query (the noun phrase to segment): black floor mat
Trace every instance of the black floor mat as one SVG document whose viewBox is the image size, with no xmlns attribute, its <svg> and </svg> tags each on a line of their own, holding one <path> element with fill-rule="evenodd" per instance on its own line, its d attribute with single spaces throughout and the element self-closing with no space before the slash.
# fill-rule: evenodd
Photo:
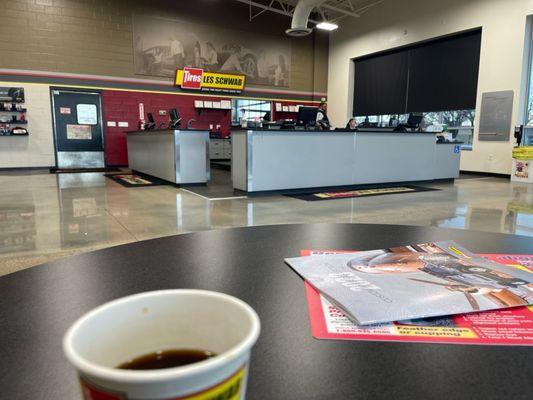
<svg viewBox="0 0 533 400">
<path fill-rule="evenodd" d="M 359 189 L 354 189 L 338 191 L 329 191 L 309 193 L 310 192 L 305 193 L 287 194 L 285 196 L 307 201 L 314 201 L 329 200 L 347 198 L 356 198 L 377 196 L 394 194 L 415 193 L 419 192 L 436 191 L 441 190 L 439 189 L 409 185 L 398 185 L 400 186 L 380 187 L 367 187 Z"/>
<path fill-rule="evenodd" d="M 132 187 L 144 187 L 151 186 L 170 185 L 171 183 L 158 179 L 154 177 L 147 177 L 143 175 L 142 176 L 137 174 L 126 173 L 124 174 L 104 174 L 104 176 L 120 184 L 125 187 L 131 188 Z"/>
</svg>

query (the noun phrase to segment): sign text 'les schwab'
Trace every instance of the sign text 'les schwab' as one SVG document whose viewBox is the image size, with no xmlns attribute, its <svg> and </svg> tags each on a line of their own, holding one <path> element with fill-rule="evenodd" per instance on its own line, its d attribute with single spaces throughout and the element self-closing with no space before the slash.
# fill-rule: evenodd
<svg viewBox="0 0 533 400">
<path fill-rule="evenodd" d="M 177 70 L 175 82 L 176 86 L 180 86 L 184 89 L 215 91 L 240 92 L 244 89 L 245 79 L 244 75 L 229 74 L 225 73 L 207 72 L 200 68 L 189 68 L 187 67 L 182 70 Z"/>
</svg>

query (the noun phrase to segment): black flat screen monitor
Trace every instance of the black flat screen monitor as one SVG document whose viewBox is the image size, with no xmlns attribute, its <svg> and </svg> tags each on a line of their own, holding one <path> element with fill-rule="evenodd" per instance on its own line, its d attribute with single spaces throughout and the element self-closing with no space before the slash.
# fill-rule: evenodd
<svg viewBox="0 0 533 400">
<path fill-rule="evenodd" d="M 298 124 L 306 126 L 317 123 L 316 122 L 318 110 L 318 107 L 300 107 L 298 111 Z"/>
<path fill-rule="evenodd" d="M 154 118 L 152 113 L 148 113 L 147 115 L 148 117 L 148 121 L 145 125 L 145 129 L 150 130 L 150 129 L 154 129 L 156 125 Z"/>
<path fill-rule="evenodd" d="M 423 114 L 421 113 L 410 113 L 408 119 L 407 123 L 407 127 L 412 128 L 418 128 L 423 119 Z"/>
<path fill-rule="evenodd" d="M 170 118 L 169 128 L 179 128 L 181 124 L 182 118 L 180 117 L 176 108 L 173 108 L 169 110 L 169 114 Z"/>
<path fill-rule="evenodd" d="M 170 120 L 172 121 L 175 121 L 179 119 L 179 115 L 177 110 L 178 109 L 174 108 L 170 110 L 169 111 Z"/>
</svg>

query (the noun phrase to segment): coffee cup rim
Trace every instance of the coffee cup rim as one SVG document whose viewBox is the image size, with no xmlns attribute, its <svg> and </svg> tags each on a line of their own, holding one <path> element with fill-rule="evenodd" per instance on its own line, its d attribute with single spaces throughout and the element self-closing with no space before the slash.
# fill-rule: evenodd
<svg viewBox="0 0 533 400">
<path fill-rule="evenodd" d="M 243 301 L 233 296 L 218 292 L 195 289 L 170 289 L 138 293 L 107 302 L 93 309 L 77 319 L 67 331 L 63 339 L 63 349 L 67 358 L 81 374 L 92 377 L 125 383 L 156 382 L 165 381 L 202 374 L 220 367 L 232 360 L 244 354 L 251 349 L 257 340 L 260 332 L 260 320 L 254 309 Z M 238 344 L 216 356 L 196 363 L 178 367 L 154 370 L 126 370 L 99 365 L 80 356 L 74 348 L 72 341 L 79 328 L 88 320 L 105 309 L 139 298 L 169 295 L 174 294 L 193 294 L 216 297 L 235 304 L 242 308 L 251 321 L 251 326 L 247 335 Z"/>
</svg>

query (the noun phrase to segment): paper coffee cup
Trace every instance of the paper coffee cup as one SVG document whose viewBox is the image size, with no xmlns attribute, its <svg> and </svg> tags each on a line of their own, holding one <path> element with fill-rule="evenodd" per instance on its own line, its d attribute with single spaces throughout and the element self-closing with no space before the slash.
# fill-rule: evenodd
<svg viewBox="0 0 533 400">
<path fill-rule="evenodd" d="M 63 345 L 66 356 L 78 372 L 85 400 L 113 400 L 117 399 L 156 400 L 162 399 L 199 400 L 219 399 L 243 400 L 245 396 L 248 368 L 251 350 L 259 335 L 260 323 L 256 312 L 244 302 L 231 296 L 210 291 L 178 289 L 141 293 L 109 302 L 85 314 L 70 327 L 64 338 Z M 174 349 L 200 349 L 215 352 L 217 356 L 192 364 L 179 367 L 155 370 L 123 370 L 115 367 L 130 359 L 158 351 Z"/>
</svg>

